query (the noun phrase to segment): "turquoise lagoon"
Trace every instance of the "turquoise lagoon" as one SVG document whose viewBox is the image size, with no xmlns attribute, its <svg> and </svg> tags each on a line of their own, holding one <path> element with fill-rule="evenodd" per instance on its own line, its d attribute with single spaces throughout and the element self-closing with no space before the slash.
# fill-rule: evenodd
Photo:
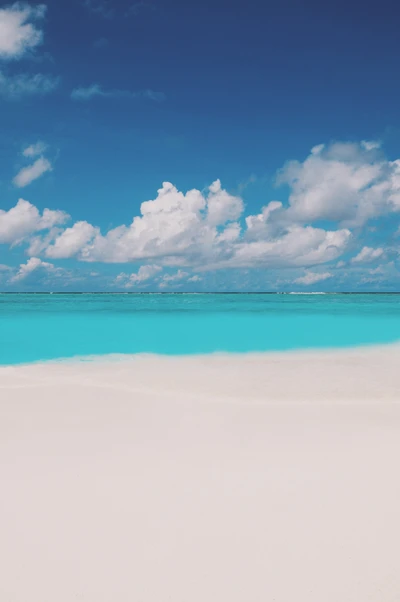
<svg viewBox="0 0 400 602">
<path fill-rule="evenodd" d="M 396 294 L 152 294 L 38 294 L 0 294 L 0 364 L 8 365 L 65 358 L 110 354 L 156 353 L 161 354 L 202 354 L 216 352 L 256 352 L 311 348 L 327 348 L 390 343 L 400 339 L 400 295 Z"/>
</svg>

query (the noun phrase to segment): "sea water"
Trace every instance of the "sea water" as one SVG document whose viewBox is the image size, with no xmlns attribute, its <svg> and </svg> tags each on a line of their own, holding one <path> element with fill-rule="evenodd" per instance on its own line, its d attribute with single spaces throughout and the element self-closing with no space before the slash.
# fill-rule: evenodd
<svg viewBox="0 0 400 602">
<path fill-rule="evenodd" d="M 256 352 L 311 348 L 328 348 L 390 343 L 400 340 L 400 295 L 393 294 L 148 294 L 0 294 L 0 364 L 7 365 L 55 359 L 110 354 L 156 353 L 161 354 L 202 354 L 216 352 Z"/>
</svg>

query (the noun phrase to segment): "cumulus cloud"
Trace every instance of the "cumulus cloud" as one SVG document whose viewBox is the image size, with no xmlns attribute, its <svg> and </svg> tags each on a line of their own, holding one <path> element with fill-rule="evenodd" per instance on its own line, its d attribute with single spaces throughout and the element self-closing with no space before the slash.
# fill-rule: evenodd
<svg viewBox="0 0 400 602">
<path fill-rule="evenodd" d="M 217 180 L 210 185 L 207 207 L 208 221 L 210 225 L 220 225 L 237 220 L 243 212 L 244 206 L 242 199 L 239 197 L 230 195 L 229 193 L 222 189 L 220 180 Z"/>
<path fill-rule="evenodd" d="M 383 248 L 372 248 L 365 245 L 361 250 L 356 256 L 352 258 L 351 263 L 354 264 L 366 263 L 370 263 L 380 258 L 385 254 Z"/>
<path fill-rule="evenodd" d="M 49 160 L 43 157 L 39 157 L 39 158 L 35 160 L 33 164 L 22 168 L 14 178 L 13 181 L 14 185 L 20 188 L 24 187 L 28 185 L 40 177 L 47 172 L 52 171 L 52 165 Z"/>
<path fill-rule="evenodd" d="M 0 9 L 0 58 L 9 60 L 18 59 L 41 44 L 43 40 L 43 31 L 37 27 L 37 22 L 44 18 L 46 10 L 46 6 L 42 4 L 32 6 L 26 3 L 18 2 L 11 6 Z"/>
<path fill-rule="evenodd" d="M 132 91 L 115 89 L 111 90 L 105 90 L 98 84 L 94 84 L 87 87 L 79 87 L 72 90 L 71 94 L 71 98 L 76 101 L 88 101 L 97 97 L 103 98 L 126 99 L 149 99 L 155 101 L 161 101 L 165 99 L 165 95 L 162 93 L 147 89 L 148 90 Z"/>
<path fill-rule="evenodd" d="M 240 199 L 223 191 L 218 183 L 213 184 L 206 195 L 197 190 L 191 190 L 185 194 L 179 191 L 171 183 L 164 183 L 155 200 L 147 201 L 141 204 L 141 215 L 135 217 L 129 227 L 121 226 L 109 231 L 105 236 L 98 234 L 91 244 L 81 250 L 81 259 L 88 261 L 125 262 L 160 257 L 175 264 L 196 261 L 199 255 L 214 254 L 214 247 L 226 245 L 225 230 L 225 220 L 237 218 L 243 206 Z"/>
<path fill-rule="evenodd" d="M 43 19 L 46 11 L 46 6 L 42 4 L 33 6 L 23 2 L 17 2 L 7 8 L 0 8 L 0 60 L 7 61 L 18 60 L 34 50 L 43 42 L 43 32 L 38 26 L 38 22 Z M 23 73 L 12 74 L 0 69 L 0 97 L 9 101 L 16 101 L 28 96 L 44 96 L 57 88 L 60 82 L 60 78 L 40 73 L 33 74 Z"/>
<path fill-rule="evenodd" d="M 292 161 L 286 164 L 279 174 L 277 180 L 278 184 L 286 184 L 290 185 L 289 207 L 285 214 L 287 219 L 305 223 L 321 220 L 328 220 L 338 222 L 347 227 L 363 225 L 368 219 L 387 213 L 400 211 L 400 160 L 387 161 L 379 150 L 379 144 L 364 142 L 360 144 L 346 143 L 335 143 L 328 146 L 320 145 L 314 149 L 304 162 Z"/>
<path fill-rule="evenodd" d="M 400 161 L 387 161 L 375 143 L 337 144 L 314 147 L 305 161 L 286 164 L 278 178 L 290 186 L 288 201 L 273 200 L 256 212 L 246 215 L 243 200 L 240 195 L 229 193 L 218 179 L 204 190 L 192 189 L 184 193 L 166 181 L 152 200 L 144 201 L 129 225 L 121 225 L 105 231 L 85 221 L 77 222 L 67 229 L 61 226 L 66 217 L 63 213 L 46 228 L 37 224 L 39 211 L 27 201 L 20 201 L 22 213 L 36 213 L 32 223 L 12 234 L 3 226 L 6 212 L 0 213 L 0 239 L 14 241 L 29 240 L 28 253 L 36 257 L 58 259 L 76 257 L 79 261 L 113 263 L 144 263 L 135 274 L 119 274 L 118 283 L 129 287 L 154 280 L 164 286 L 174 283 L 199 281 L 201 272 L 231 268 L 252 269 L 307 268 L 295 282 L 301 285 L 311 284 L 332 276 L 329 270 L 317 272 L 313 267 L 336 261 L 336 267 L 355 266 L 385 257 L 387 253 L 383 248 L 375 249 L 366 246 L 350 261 L 343 262 L 342 255 L 356 245 L 361 226 L 365 220 L 400 211 Z M 25 149 L 25 153 L 34 158 L 43 149 L 37 144 Z M 160 274 L 163 267 L 178 269 L 175 273 Z"/>
<path fill-rule="evenodd" d="M 115 284 L 124 286 L 126 288 L 131 288 L 136 285 L 140 285 L 147 282 L 152 279 L 163 269 L 161 267 L 155 264 L 148 264 L 140 267 L 137 273 L 128 274 L 122 273 L 118 275 L 116 279 Z"/>
<path fill-rule="evenodd" d="M 57 269 L 53 264 L 45 262 L 35 257 L 31 257 L 26 264 L 21 264 L 19 269 L 17 273 L 10 279 L 10 283 L 17 282 L 26 279 L 29 275 L 38 270 L 51 271 Z"/>
<path fill-rule="evenodd" d="M 60 78 L 46 75 L 40 73 L 32 75 L 26 74 L 8 75 L 1 71 L 0 72 L 0 96 L 6 100 L 17 101 L 28 96 L 44 96 L 54 91 L 59 86 Z"/>
<path fill-rule="evenodd" d="M 273 239 L 239 242 L 232 247 L 230 257 L 198 268 L 203 271 L 211 269 L 217 269 L 234 267 L 239 268 L 266 267 L 274 268 L 310 266 L 325 263 L 339 257 L 345 250 L 351 237 L 351 232 L 347 230 L 326 231 L 320 228 L 291 226 L 280 236 Z"/>
<path fill-rule="evenodd" d="M 138 282 L 142 282 L 154 277 L 157 273 L 161 271 L 162 268 L 160 266 L 153 264 L 155 265 L 149 265 L 141 266 L 137 274 L 130 274 L 130 282 L 133 283 Z"/>
<path fill-rule="evenodd" d="M 60 235 L 56 237 L 55 242 L 47 247 L 45 251 L 46 256 L 52 258 L 68 258 L 73 256 L 80 251 L 80 249 L 89 243 L 99 231 L 98 228 L 93 227 L 92 225 L 85 221 L 80 221 L 75 223 L 72 227 L 65 229 Z"/>
<path fill-rule="evenodd" d="M 332 277 L 332 274 L 328 272 L 321 273 L 317 273 L 309 271 L 304 275 L 298 278 L 293 281 L 297 284 L 308 286 L 328 279 Z"/>
<path fill-rule="evenodd" d="M 50 228 L 46 233 L 38 236 L 30 236 L 28 241 L 29 245 L 25 253 L 29 256 L 39 256 L 43 254 L 59 235 L 63 232 L 62 228 L 56 226 Z"/>
<path fill-rule="evenodd" d="M 75 246 L 67 256 L 77 255 L 78 259 L 85 261 L 98 261 L 111 263 L 156 260 L 164 265 L 189 266 L 202 270 L 230 267 L 262 267 L 311 266 L 335 259 L 341 254 L 348 244 L 351 234 L 347 229 L 327 231 L 321 228 L 288 223 L 284 220 L 278 227 L 275 222 L 271 223 L 271 216 L 282 209 L 282 203 L 272 202 L 260 214 L 246 217 L 244 229 L 239 221 L 243 218 L 244 206 L 242 199 L 229 193 L 221 187 L 218 179 L 204 192 L 195 189 L 183 193 L 170 183 L 164 183 L 155 199 L 142 203 L 139 216 L 135 216 L 130 226 L 119 226 L 109 231 L 104 235 L 91 228 L 91 240 Z M 51 251 L 46 251 L 47 256 L 54 257 Z M 53 247 L 59 246 L 57 238 Z"/>
<path fill-rule="evenodd" d="M 16 244 L 36 232 L 50 229 L 57 225 L 61 225 L 68 219 L 68 215 L 62 211 L 45 209 L 41 215 L 36 207 L 26 200 L 20 199 L 17 204 L 8 211 L 0 210 L 0 244 Z"/>
</svg>

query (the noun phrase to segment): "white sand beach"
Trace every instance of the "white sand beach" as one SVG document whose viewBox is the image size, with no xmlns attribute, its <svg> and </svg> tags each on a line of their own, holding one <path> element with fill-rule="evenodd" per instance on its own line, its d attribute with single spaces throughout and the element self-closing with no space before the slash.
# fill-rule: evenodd
<svg viewBox="0 0 400 602">
<path fill-rule="evenodd" d="M 400 402 L 400 347 L 392 346 L 360 350 L 173 358 L 145 356 L 0 368 L 0 600 L 4 602 L 392 602 L 400 600 Z"/>
</svg>

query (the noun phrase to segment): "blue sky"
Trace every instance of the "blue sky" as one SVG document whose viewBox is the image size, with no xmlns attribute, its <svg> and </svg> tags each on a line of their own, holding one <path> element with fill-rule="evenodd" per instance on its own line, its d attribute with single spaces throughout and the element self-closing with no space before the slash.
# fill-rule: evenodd
<svg viewBox="0 0 400 602">
<path fill-rule="evenodd" d="M 141 290 L 399 290 L 400 144 L 397 7 L 394 2 L 369 3 L 269 2 L 214 2 L 91 0 L 50 0 L 46 3 L 0 4 L 0 290 Z"/>
</svg>

